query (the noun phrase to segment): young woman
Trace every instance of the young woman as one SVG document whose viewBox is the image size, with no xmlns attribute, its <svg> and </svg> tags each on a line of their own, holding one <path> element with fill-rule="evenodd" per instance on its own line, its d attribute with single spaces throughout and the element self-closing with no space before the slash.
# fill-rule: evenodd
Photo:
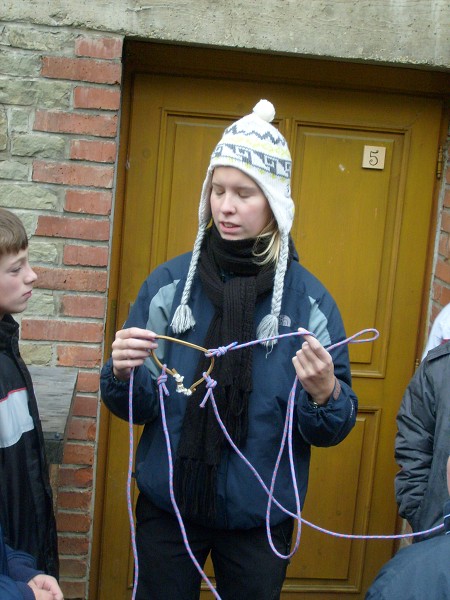
<svg viewBox="0 0 450 600">
<path fill-rule="evenodd" d="M 330 446 L 343 440 L 356 422 L 357 398 L 352 390 L 347 348 L 339 347 L 330 355 L 324 347 L 346 338 L 339 310 L 324 286 L 300 264 L 289 234 L 295 210 L 290 191 L 291 159 L 286 140 L 270 123 L 275 113 L 270 102 L 260 101 L 251 113 L 229 126 L 213 152 L 200 198 L 199 227 L 193 251 L 159 266 L 143 284 L 124 329 L 117 332 L 110 359 L 102 369 L 101 394 L 110 411 L 127 420 L 129 375 L 134 368 L 133 406 L 135 422 L 145 425 L 136 455 L 136 476 L 140 493 L 136 509 L 138 558 L 140 565 L 137 598 L 157 600 L 192 600 L 199 597 L 200 576 L 186 551 L 169 495 L 169 467 L 155 381 L 161 372 L 148 353 L 155 349 L 161 363 L 178 370 L 187 385 L 198 380 L 211 363 L 208 358 L 179 344 L 157 338 L 159 334 L 174 337 L 209 349 L 266 338 L 304 328 L 315 334 L 304 341 L 293 335 L 280 342 L 266 341 L 217 357 L 211 377 L 217 382 L 214 392 L 219 412 L 231 438 L 269 486 L 281 440 L 288 398 L 296 375 L 299 380 L 296 403 L 293 443 L 299 493 L 302 505 L 306 494 L 311 445 Z M 198 407 L 206 392 L 203 382 L 190 397 L 176 392 L 176 382 L 169 376 L 166 415 L 174 457 L 175 496 L 186 525 L 188 539 L 199 563 L 203 565 L 210 552 L 221 600 L 272 600 L 279 598 L 288 562 L 271 551 L 265 530 L 267 495 L 245 464 L 232 449 L 218 425 L 210 403 L 203 408 Z M 271 512 L 271 530 L 275 546 L 282 555 L 289 553 L 294 521 L 275 505 Z M 295 513 L 295 500 L 286 451 L 279 468 L 274 497 L 288 510 Z"/>
</svg>

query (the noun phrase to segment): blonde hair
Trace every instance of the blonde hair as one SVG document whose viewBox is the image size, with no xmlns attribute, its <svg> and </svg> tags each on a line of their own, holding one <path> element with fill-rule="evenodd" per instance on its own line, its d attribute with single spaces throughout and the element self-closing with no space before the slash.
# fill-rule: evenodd
<svg viewBox="0 0 450 600">
<path fill-rule="evenodd" d="M 276 265 L 279 259 L 281 244 L 281 235 L 277 225 L 277 223 L 273 215 L 271 219 L 256 238 L 253 253 L 259 265 L 268 265 L 272 263 Z M 264 239 L 264 249 L 260 252 L 257 251 L 258 246 Z"/>
<path fill-rule="evenodd" d="M 9 254 L 15 254 L 22 250 L 25 250 L 28 246 L 28 238 L 22 221 L 12 212 L 3 208 L 0 208 L 0 257 Z"/>
</svg>

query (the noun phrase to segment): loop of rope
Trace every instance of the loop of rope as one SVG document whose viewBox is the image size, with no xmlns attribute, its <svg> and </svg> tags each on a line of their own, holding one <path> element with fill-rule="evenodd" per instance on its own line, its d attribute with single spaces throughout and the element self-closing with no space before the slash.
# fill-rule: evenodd
<svg viewBox="0 0 450 600">
<path fill-rule="evenodd" d="M 268 540 L 272 550 L 279 558 L 290 559 L 298 549 L 301 536 L 301 525 L 305 524 L 321 532 L 335 537 L 347 539 L 393 539 L 408 538 L 436 532 L 444 527 L 443 523 L 425 531 L 405 534 L 387 535 L 363 535 L 338 533 L 320 527 L 306 520 L 302 517 L 294 464 L 292 437 L 295 399 L 298 377 L 295 378 L 288 400 L 284 429 L 269 489 L 256 469 L 233 442 L 219 414 L 213 391 L 218 382 L 211 378 L 212 362 L 208 371 L 203 373 L 203 378 L 193 385 L 197 385 L 204 380 L 206 384 L 206 393 L 199 407 L 204 408 L 210 399 L 217 422 L 229 444 L 254 475 L 268 496 L 266 515 L 266 528 Z M 166 385 L 167 377 L 166 371 L 173 374 L 166 366 L 157 361 L 163 370 L 157 380 L 163 429 L 165 438 L 169 467 L 169 492 L 172 505 L 179 524 L 186 550 L 199 573 L 217 600 L 222 600 L 195 557 L 189 544 L 184 523 L 175 498 L 173 483 L 173 462 L 171 446 L 164 405 L 164 395 L 170 396 Z M 274 504 L 287 515 L 297 520 L 298 525 L 296 538 L 293 549 L 288 555 L 280 554 L 274 546 L 270 526 L 271 505 Z M 131 370 L 129 388 L 129 430 L 130 446 L 127 485 L 127 497 L 135 570 L 132 600 L 135 599 L 138 577 L 138 559 L 135 538 L 135 530 L 131 498 L 131 484 L 134 447 L 132 401 L 134 369 Z M 273 494 L 279 467 L 287 439 L 289 460 L 297 513 L 293 513 L 280 504 Z M 214 349 L 207 350 L 183 341 L 185 345 L 201 349 L 213 362 L 215 357 L 224 355 L 228 351 L 246 347 L 251 345 L 295 335 L 300 336 L 315 335 L 303 328 L 298 331 L 249 342 L 240 345 L 236 342 Z M 364 329 L 349 337 L 326 348 L 328 352 L 346 343 L 363 343 L 376 340 L 379 336 L 379 332 L 373 328 Z M 157 337 L 180 343 L 180 340 L 166 336 Z M 373 333 L 372 337 L 362 338 L 366 333 Z"/>
</svg>

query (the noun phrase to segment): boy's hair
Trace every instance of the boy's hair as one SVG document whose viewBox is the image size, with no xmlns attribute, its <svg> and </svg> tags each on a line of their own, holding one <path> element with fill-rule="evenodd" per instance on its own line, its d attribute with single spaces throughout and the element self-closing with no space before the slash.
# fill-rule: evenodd
<svg viewBox="0 0 450 600">
<path fill-rule="evenodd" d="M 25 249 L 28 247 L 28 239 L 26 231 L 22 222 L 15 214 L 4 208 L 0 208 L 0 257 L 9 254 L 13 254 Z"/>
</svg>

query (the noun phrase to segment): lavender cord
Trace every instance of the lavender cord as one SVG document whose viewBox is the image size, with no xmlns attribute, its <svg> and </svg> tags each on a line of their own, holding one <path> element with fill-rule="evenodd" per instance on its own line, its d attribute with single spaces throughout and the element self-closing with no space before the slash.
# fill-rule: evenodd
<svg viewBox="0 0 450 600">
<path fill-rule="evenodd" d="M 300 544 L 302 523 L 325 534 L 339 538 L 350 539 L 392 539 L 409 538 L 436 532 L 444 527 L 444 523 L 424 531 L 406 534 L 386 535 L 362 535 L 338 533 L 320 527 L 302 518 L 294 464 L 292 437 L 295 396 L 298 380 L 296 376 L 289 396 L 282 438 L 269 489 L 255 468 L 234 443 L 221 420 L 214 397 L 213 390 L 218 383 L 204 372 L 207 391 L 199 408 L 204 408 L 210 399 L 218 423 L 228 442 L 254 475 L 268 496 L 266 515 L 266 528 L 268 540 L 272 550 L 279 558 L 288 559 L 294 555 Z M 166 385 L 167 377 L 165 364 L 157 382 L 158 386 L 162 423 L 166 444 L 169 466 L 169 492 L 172 505 L 179 524 L 185 547 L 196 568 L 212 593 L 217 599 L 222 600 L 195 557 L 189 544 L 184 523 L 175 498 L 173 483 L 173 461 L 164 403 L 164 395 L 170 396 Z M 287 555 L 280 554 L 274 546 L 270 528 L 270 516 L 272 503 L 287 515 L 297 520 L 298 524 L 296 540 L 292 551 Z M 135 567 L 132 600 L 135 599 L 139 571 L 135 529 L 131 496 L 131 487 L 134 445 L 132 395 L 134 376 L 134 368 L 130 373 L 129 391 L 129 457 L 127 483 L 127 502 Z M 280 462 L 287 441 L 291 474 L 296 504 L 296 514 L 283 507 L 274 496 L 274 490 Z M 234 342 L 225 347 L 210 350 L 204 355 L 219 357 L 231 350 L 235 350 L 264 342 L 291 336 L 315 335 L 304 328 L 298 331 L 240 344 Z M 373 341 L 379 337 L 379 333 L 375 328 L 364 329 L 349 337 L 326 348 L 328 352 L 347 343 L 363 343 Z M 374 334 L 369 338 L 360 338 L 367 333 Z"/>
</svg>

